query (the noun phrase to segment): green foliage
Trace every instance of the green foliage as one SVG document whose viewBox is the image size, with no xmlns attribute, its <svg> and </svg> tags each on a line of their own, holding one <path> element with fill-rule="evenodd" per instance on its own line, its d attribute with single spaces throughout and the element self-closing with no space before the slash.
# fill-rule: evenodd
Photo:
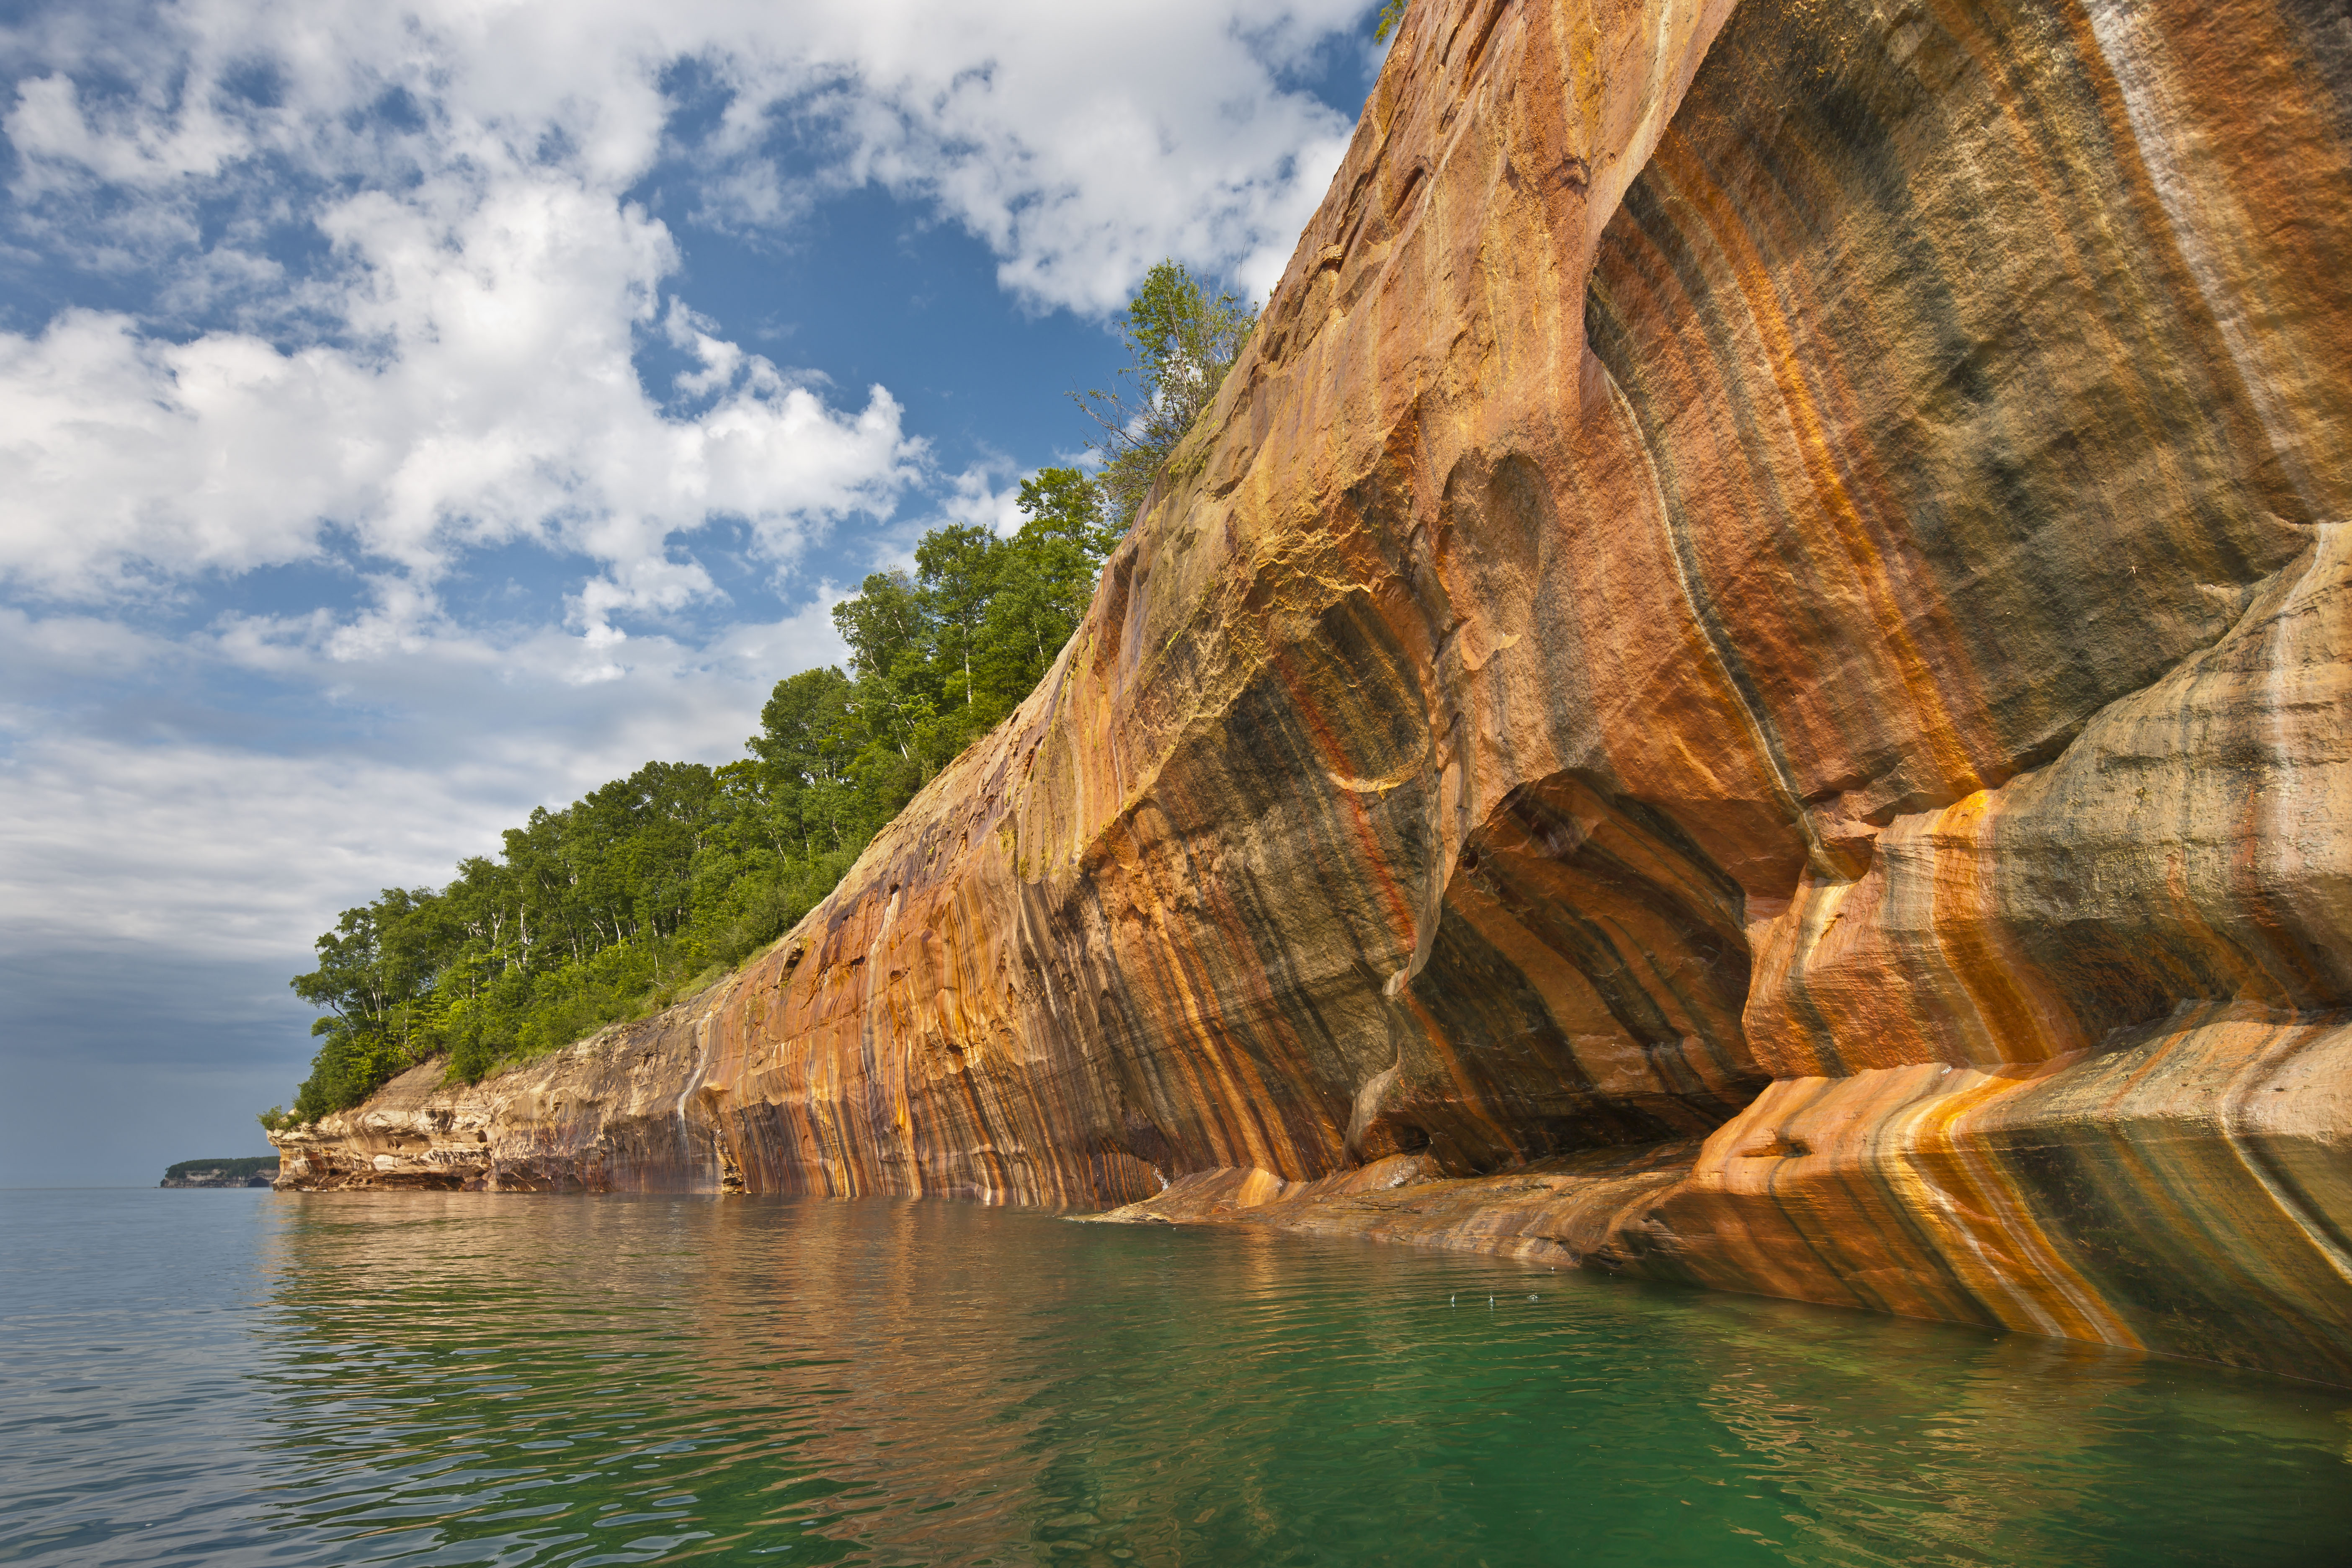
<svg viewBox="0 0 2352 1568">
<path fill-rule="evenodd" d="M 1120 318 L 1130 363 L 1118 374 L 1125 387 L 1074 395 L 1103 432 L 1093 447 L 1105 458 L 1098 480 L 1119 531 L 1132 525 L 1154 480 L 1183 438 L 1213 402 L 1255 326 L 1255 312 L 1235 295 L 1221 294 L 1213 299 L 1180 263 L 1166 259 L 1153 268 Z"/>
<path fill-rule="evenodd" d="M 168 1166 L 164 1174 L 166 1181 L 182 1179 L 195 1172 L 215 1172 L 225 1177 L 241 1179 L 276 1172 L 279 1164 L 279 1156 L 272 1155 L 181 1161 Z"/>
<path fill-rule="evenodd" d="M 1384 0 L 1377 19 L 1373 35 L 1376 42 L 1386 42 L 1393 32 L 1401 24 L 1406 9 L 1407 0 Z"/>
<path fill-rule="evenodd" d="M 505 833 L 498 858 L 468 858 L 444 889 L 386 889 L 375 902 L 348 910 L 315 942 L 319 966 L 290 984 L 323 1013 L 312 1027 L 321 1045 L 291 1108 L 262 1113 L 265 1128 L 294 1126 L 358 1102 L 401 1071 L 438 1057 L 462 1079 L 567 1044 L 608 1023 L 646 1014 L 721 974 L 783 933 L 835 887 L 869 839 L 938 771 L 1033 690 L 1083 616 L 1104 558 L 1116 541 L 1098 489 L 1076 468 L 1042 471 L 1020 489 L 1023 526 L 1009 539 L 964 525 L 936 529 L 917 546 L 917 573 L 877 573 L 833 613 L 852 654 L 851 668 L 806 669 L 776 684 L 743 759 L 719 766 L 656 762 Z"/>
<path fill-rule="evenodd" d="M 777 683 L 742 759 L 719 766 L 656 762 L 506 832 L 497 858 L 468 858 L 445 888 L 388 889 L 317 939 L 318 967 L 290 984 L 322 1013 L 312 1026 L 320 1047 L 292 1105 L 260 1113 L 263 1127 L 280 1131 L 359 1102 L 398 1073 L 436 1058 L 466 1080 L 659 1007 L 740 963 L 796 923 L 836 885 L 873 835 L 971 741 L 1003 720 L 1040 681 L 1083 617 L 1102 566 L 1167 460 L 1213 401 L 1254 327 L 1254 313 L 1230 294 L 1212 299 L 1179 263 L 1154 267 L 1120 321 L 1129 357 L 1121 391 L 1078 395 L 1102 429 L 1100 475 L 1048 468 L 1020 487 L 1021 526 L 1010 538 L 962 524 L 935 529 L 917 545 L 914 570 L 875 573 L 832 613 L 851 654 L 849 667 L 808 669 Z"/>
</svg>

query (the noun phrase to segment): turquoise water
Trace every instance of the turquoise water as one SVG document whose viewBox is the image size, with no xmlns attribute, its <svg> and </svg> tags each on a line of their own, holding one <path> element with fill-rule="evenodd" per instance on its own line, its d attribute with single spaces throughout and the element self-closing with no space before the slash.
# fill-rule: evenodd
<svg viewBox="0 0 2352 1568">
<path fill-rule="evenodd" d="M 410 1563 L 1870 1564 L 2336 1564 L 2352 1562 L 2352 1394 L 2073 1346 L 1368 1246 L 1322 1245 L 1236 1232 L 1074 1226 L 1040 1214 L 929 1203 L 392 1194 L 309 1197 L 206 1191 L 0 1193 L 0 1562 L 74 1564 Z"/>
</svg>

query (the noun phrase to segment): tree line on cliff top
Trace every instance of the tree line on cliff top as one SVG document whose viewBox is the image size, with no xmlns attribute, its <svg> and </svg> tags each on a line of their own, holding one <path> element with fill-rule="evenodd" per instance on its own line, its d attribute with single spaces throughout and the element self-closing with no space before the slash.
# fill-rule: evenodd
<svg viewBox="0 0 2352 1568">
<path fill-rule="evenodd" d="M 779 680 L 741 759 L 719 764 L 656 762 L 505 832 L 499 855 L 465 858 L 444 888 L 388 889 L 317 939 L 318 967 L 290 984 L 322 1013 L 312 1027 L 320 1047 L 291 1106 L 261 1113 L 267 1128 L 298 1124 L 357 1103 L 397 1073 L 436 1056 L 469 1082 L 501 1064 L 559 1047 L 614 1021 L 643 1016 L 720 976 L 789 929 L 835 887 L 875 833 L 963 748 L 1008 715 L 1050 668 L 1090 603 L 1101 568 L 1181 439 L 1209 405 L 1254 325 L 1254 314 L 1231 296 L 1212 296 L 1173 261 L 1156 266 L 1118 321 L 1130 359 L 1112 388 L 1074 395 L 1099 426 L 1097 471 L 1048 467 L 1019 487 L 1020 528 L 1010 536 L 952 523 L 922 536 L 913 569 L 874 573 L 832 612 L 851 659 Z"/>
</svg>

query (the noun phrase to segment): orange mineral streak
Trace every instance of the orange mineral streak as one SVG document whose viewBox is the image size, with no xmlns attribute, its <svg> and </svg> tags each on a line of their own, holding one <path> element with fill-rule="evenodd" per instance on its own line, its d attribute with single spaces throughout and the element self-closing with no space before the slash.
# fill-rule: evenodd
<svg viewBox="0 0 2352 1568">
<path fill-rule="evenodd" d="M 1811 379 L 1817 372 L 1779 300 L 1778 277 L 1727 191 L 1710 180 L 1682 140 L 1669 138 L 1650 170 L 1664 199 L 1690 210 L 1690 230 L 1716 251 L 1715 262 L 1738 290 L 1742 318 L 1738 326 L 1761 366 L 1783 440 L 1796 463 L 1783 503 L 1800 528 L 1822 531 L 1801 546 L 1824 592 L 1858 598 L 1877 635 L 1876 659 L 1883 667 L 1867 682 L 1874 691 L 1885 689 L 1921 729 L 1925 755 L 1945 794 L 1962 795 L 1980 783 L 1947 704 L 1972 694 L 1961 689 L 1948 693 L 1910 636 L 1911 608 L 1899 601 L 1881 546 L 1848 489 L 1835 437 L 1817 405 Z"/>
<path fill-rule="evenodd" d="M 1885 1131 L 1916 1187 L 1903 1196 L 1906 1207 L 1944 1220 L 1937 1234 L 1943 1258 L 1963 1286 L 2007 1328 L 2139 1348 L 2140 1342 L 2126 1322 L 2106 1309 L 2095 1288 L 2071 1267 L 2036 1217 L 2031 1196 L 1998 1163 L 1986 1157 L 1968 1132 L 1969 1120 L 2029 1078 L 1987 1078 L 1975 1086 L 1923 1101 Z"/>
<path fill-rule="evenodd" d="M 2314 0 L 2000 0 L 1970 6 L 1822 0 L 1416 0 L 1331 184 L 1216 402 L 1164 469 L 1068 647 L 1022 708 L 933 780 L 802 925 L 708 992 L 469 1087 L 425 1063 L 355 1110 L 280 1135 L 283 1185 L 932 1194 L 1391 1240 L 2102 1342 L 2352 1384 L 2352 55 Z"/>
</svg>

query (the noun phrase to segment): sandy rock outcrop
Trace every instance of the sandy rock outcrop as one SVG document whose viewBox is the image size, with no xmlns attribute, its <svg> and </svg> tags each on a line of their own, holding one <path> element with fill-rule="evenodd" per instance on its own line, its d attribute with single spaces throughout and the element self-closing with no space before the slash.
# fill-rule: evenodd
<svg viewBox="0 0 2352 1568">
<path fill-rule="evenodd" d="M 1969 7 L 1870 0 L 1422 0 L 1408 17 L 1332 187 L 1214 409 L 1179 453 L 1040 691 L 929 785 L 817 912 L 724 984 L 666 1014 L 465 1090 L 418 1071 L 360 1110 L 281 1142 L 291 1185 L 398 1182 L 951 1194 L 1479 1245 L 1736 1289 L 2102 1340 L 2352 1381 L 2352 1110 L 2346 1079 L 2352 953 L 2352 32 L 2308 0 L 2023 0 Z"/>
<path fill-rule="evenodd" d="M 282 1152 L 278 1187 L 311 1191 L 381 1188 L 526 1192 L 742 1190 L 743 1182 L 712 1113 L 719 1093 L 702 1094 L 709 1015 L 676 1008 L 647 1022 L 604 1032 L 472 1086 L 446 1083 L 446 1065 L 436 1059 L 410 1069 L 360 1106 L 270 1136 Z"/>
</svg>

